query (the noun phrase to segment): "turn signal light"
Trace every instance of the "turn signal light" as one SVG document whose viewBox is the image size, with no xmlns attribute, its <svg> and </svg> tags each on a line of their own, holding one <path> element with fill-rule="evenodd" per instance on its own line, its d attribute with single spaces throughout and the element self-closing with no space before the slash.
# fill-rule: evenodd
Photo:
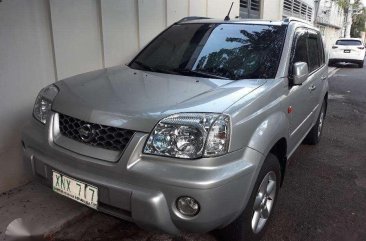
<svg viewBox="0 0 366 241">
<path fill-rule="evenodd" d="M 339 48 L 336 46 L 332 46 L 332 50 L 333 49 Z"/>
</svg>

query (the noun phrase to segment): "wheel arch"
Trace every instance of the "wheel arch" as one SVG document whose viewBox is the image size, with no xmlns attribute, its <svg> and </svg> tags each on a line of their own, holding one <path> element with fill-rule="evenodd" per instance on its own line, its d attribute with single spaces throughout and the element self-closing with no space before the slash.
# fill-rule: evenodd
<svg viewBox="0 0 366 241">
<path fill-rule="evenodd" d="M 287 163 L 287 142 L 286 138 L 283 137 L 277 141 L 273 146 L 269 152 L 270 153 L 274 155 L 278 158 L 281 170 L 281 186 L 282 186 L 285 174 Z"/>
<path fill-rule="evenodd" d="M 252 136 L 251 140 L 249 142 L 249 147 L 253 148 L 260 152 L 266 157 L 270 153 L 274 155 L 278 158 L 281 169 L 281 185 L 282 185 L 287 163 L 288 140 L 289 120 L 284 112 L 275 112 L 259 124 L 257 129 Z"/>
</svg>

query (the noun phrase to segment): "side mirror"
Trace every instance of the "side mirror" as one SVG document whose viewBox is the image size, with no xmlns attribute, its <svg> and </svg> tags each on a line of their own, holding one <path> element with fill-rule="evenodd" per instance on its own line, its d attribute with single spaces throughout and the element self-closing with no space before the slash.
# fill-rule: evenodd
<svg viewBox="0 0 366 241">
<path fill-rule="evenodd" d="M 296 62 L 293 66 L 293 85 L 300 85 L 307 80 L 309 74 L 308 65 L 307 63 L 303 62 Z"/>
</svg>

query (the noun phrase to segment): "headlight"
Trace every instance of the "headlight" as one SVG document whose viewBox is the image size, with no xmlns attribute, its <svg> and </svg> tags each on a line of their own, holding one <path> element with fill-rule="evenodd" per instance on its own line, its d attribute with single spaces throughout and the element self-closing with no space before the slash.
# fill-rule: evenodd
<svg viewBox="0 0 366 241">
<path fill-rule="evenodd" d="M 57 87 L 54 85 L 49 85 L 41 90 L 36 99 L 35 106 L 34 104 L 33 114 L 35 118 L 44 124 L 46 124 L 48 116 L 49 116 L 51 110 L 52 104 L 53 101 L 59 91 Z"/>
<path fill-rule="evenodd" d="M 229 145 L 230 135 L 230 121 L 229 116 L 225 115 L 206 113 L 182 113 L 180 114 L 176 114 L 163 119 L 157 124 L 150 135 L 144 148 L 144 153 L 165 156 L 181 158 L 192 159 L 203 157 L 218 156 L 227 153 Z"/>
</svg>

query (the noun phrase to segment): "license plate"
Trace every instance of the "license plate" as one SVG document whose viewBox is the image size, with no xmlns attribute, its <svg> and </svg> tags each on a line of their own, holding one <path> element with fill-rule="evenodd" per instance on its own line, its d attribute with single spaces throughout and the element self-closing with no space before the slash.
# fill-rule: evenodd
<svg viewBox="0 0 366 241">
<path fill-rule="evenodd" d="M 344 50 L 344 53 L 350 53 L 352 51 L 350 50 Z"/>
<path fill-rule="evenodd" d="M 92 208 L 97 210 L 98 204 L 98 188 L 89 184 L 77 180 L 66 176 L 55 171 L 53 171 L 53 190 L 58 193 L 74 200 Z"/>
</svg>

